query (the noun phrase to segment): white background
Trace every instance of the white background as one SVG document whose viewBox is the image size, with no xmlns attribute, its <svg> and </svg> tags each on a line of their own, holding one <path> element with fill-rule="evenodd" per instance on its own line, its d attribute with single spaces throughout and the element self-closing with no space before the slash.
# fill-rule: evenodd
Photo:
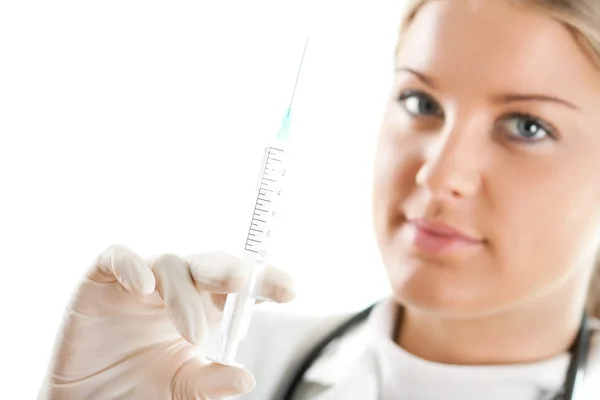
<svg viewBox="0 0 600 400">
<path fill-rule="evenodd" d="M 0 398 L 33 399 L 43 375 L 63 308 L 82 272 L 99 252 L 114 242 L 127 245 L 144 256 L 164 252 L 183 254 L 215 250 L 238 252 L 245 240 L 263 148 L 276 132 L 290 97 L 307 32 L 311 38 L 295 100 L 292 133 L 296 147 L 296 158 L 271 260 L 295 276 L 299 299 L 289 306 L 290 311 L 315 314 L 355 310 L 386 295 L 389 291 L 372 233 L 370 207 L 373 148 L 392 76 L 392 64 L 401 1 L 338 2 L 318 0 L 156 2 L 152 1 L 6 1 L 0 2 L 0 251 L 2 274 L 0 297 Z"/>
</svg>

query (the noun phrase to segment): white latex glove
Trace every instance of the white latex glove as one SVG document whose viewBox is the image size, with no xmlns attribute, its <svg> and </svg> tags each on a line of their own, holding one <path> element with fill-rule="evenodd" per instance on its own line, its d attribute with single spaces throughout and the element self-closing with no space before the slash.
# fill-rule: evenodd
<svg viewBox="0 0 600 400">
<path fill-rule="evenodd" d="M 236 258 L 223 253 L 202 254 L 183 258 L 173 255 L 162 255 L 146 261 L 124 246 L 112 246 L 100 255 L 77 289 L 69 305 L 56 342 L 48 373 L 39 395 L 38 400 L 156 400 L 219 399 L 252 390 L 255 382 L 250 373 L 244 369 L 207 362 L 202 353 L 202 346 L 208 339 L 209 325 L 218 319 L 227 293 L 241 289 L 247 280 L 249 270 Z M 262 295 L 277 302 L 285 302 L 293 298 L 291 279 L 280 271 L 268 268 L 264 279 Z"/>
</svg>

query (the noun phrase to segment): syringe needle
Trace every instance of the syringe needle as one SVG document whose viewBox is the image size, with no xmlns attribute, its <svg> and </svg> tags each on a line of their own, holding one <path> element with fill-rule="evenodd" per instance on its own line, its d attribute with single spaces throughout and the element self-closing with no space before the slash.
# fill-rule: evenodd
<svg viewBox="0 0 600 400">
<path fill-rule="evenodd" d="M 300 66 L 297 74 L 296 81 L 294 85 L 293 92 L 291 97 L 289 107 L 287 108 L 291 108 L 293 101 L 296 89 L 298 82 L 302 69 L 303 62 L 308 44 L 309 40 L 309 37 L 307 37 L 305 46 L 301 60 Z"/>
</svg>

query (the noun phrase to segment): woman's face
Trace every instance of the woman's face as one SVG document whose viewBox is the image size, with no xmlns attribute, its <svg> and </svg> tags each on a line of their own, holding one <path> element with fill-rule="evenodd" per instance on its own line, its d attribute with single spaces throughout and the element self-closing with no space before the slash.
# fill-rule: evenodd
<svg viewBox="0 0 600 400">
<path fill-rule="evenodd" d="M 379 138 L 374 179 L 374 222 L 377 239 L 396 298 L 402 303 L 448 315 L 480 315 L 511 308 L 537 296 L 546 295 L 587 273 L 598 244 L 597 234 L 600 223 L 600 73 L 564 25 L 538 12 L 503 1 L 460 2 L 456 1 L 434 1 L 422 7 L 407 31 L 396 58 L 397 74 Z"/>
</svg>

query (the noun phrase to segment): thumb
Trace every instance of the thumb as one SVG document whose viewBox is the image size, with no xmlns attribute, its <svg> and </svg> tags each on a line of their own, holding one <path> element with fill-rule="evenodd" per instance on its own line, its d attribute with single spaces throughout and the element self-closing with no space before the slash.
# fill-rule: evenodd
<svg viewBox="0 0 600 400">
<path fill-rule="evenodd" d="M 255 381 L 253 376 L 248 371 L 241 367 L 229 366 L 216 363 L 209 363 L 198 358 L 193 358 L 185 363 L 178 371 L 173 379 L 172 386 L 172 397 L 175 399 L 189 400 L 200 398 L 207 398 L 211 400 L 215 400 L 252 391 L 255 385 Z"/>
</svg>

